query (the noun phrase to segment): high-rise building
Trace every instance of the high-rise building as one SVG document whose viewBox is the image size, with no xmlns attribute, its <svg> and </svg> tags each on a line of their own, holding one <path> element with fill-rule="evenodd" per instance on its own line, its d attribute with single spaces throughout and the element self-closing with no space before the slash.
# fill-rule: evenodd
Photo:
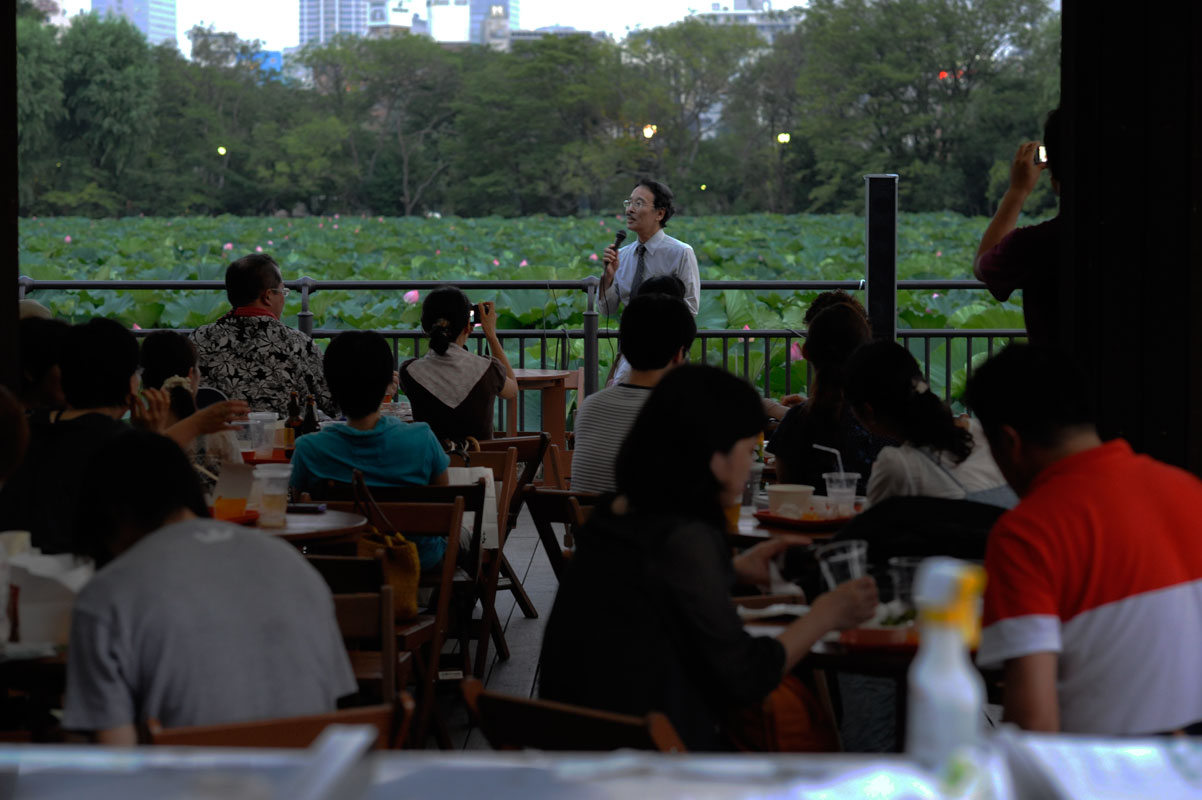
<svg viewBox="0 0 1202 800">
<path fill-rule="evenodd" d="M 101 15 L 113 14 L 125 17 L 143 33 L 151 45 L 156 45 L 170 41 L 175 41 L 177 37 L 176 22 L 176 0 L 92 0 L 91 9 Z"/>
<path fill-rule="evenodd" d="M 376 38 L 400 35 L 411 32 L 412 23 L 407 17 L 409 10 L 405 5 L 404 0 L 370 0 L 367 27 L 367 36 Z"/>
<path fill-rule="evenodd" d="M 774 12 L 770 0 L 734 0 L 733 7 L 723 2 L 712 2 L 710 12 L 696 12 L 696 17 L 711 24 L 753 26 L 768 44 L 772 44 L 776 36 L 793 31 L 800 22 L 801 16 L 799 9 Z"/>
<path fill-rule="evenodd" d="M 471 41 L 471 0 L 427 0 L 427 19 L 429 27 L 429 36 L 438 42 L 449 43 L 465 43 Z"/>
<path fill-rule="evenodd" d="M 474 43 L 496 45 L 504 36 L 501 32 L 502 28 L 509 30 L 517 30 L 520 26 L 520 0 L 470 0 L 470 41 Z"/>
<path fill-rule="evenodd" d="M 367 32 L 369 4 L 368 0 L 300 0 L 299 9 L 300 34 L 299 41 L 302 46 L 311 43 L 325 43 L 340 34 L 363 35 Z"/>
</svg>

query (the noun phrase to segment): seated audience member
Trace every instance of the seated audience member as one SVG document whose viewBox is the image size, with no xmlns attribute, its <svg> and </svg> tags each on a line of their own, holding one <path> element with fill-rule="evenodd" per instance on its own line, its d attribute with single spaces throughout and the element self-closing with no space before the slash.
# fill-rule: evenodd
<svg viewBox="0 0 1202 800">
<path fill-rule="evenodd" d="M 979 420 L 957 420 L 944 402 L 930 390 L 914 357 L 897 342 L 877 341 L 859 348 L 848 363 L 843 395 L 862 425 L 872 433 L 902 441 L 900 447 L 883 447 L 873 465 L 866 493 L 870 505 L 895 496 L 918 496 L 975 501 L 1010 508 L 1018 501 L 993 460 Z"/>
<path fill-rule="evenodd" d="M 441 287 L 428 294 L 423 304 L 421 323 L 430 340 L 426 355 L 403 362 L 400 371 L 401 385 L 411 404 L 414 419 L 428 423 L 440 440 L 462 443 L 470 436 L 480 440 L 492 438 L 495 401 L 498 396 L 508 400 L 516 399 L 518 391 L 516 378 L 496 334 L 496 316 L 493 302 L 478 303 L 479 320 L 492 354 L 491 358 L 474 355 L 464 347 L 472 328 L 472 302 L 456 287 Z"/>
<path fill-rule="evenodd" d="M 62 389 L 60 359 L 70 326 L 62 321 L 33 316 L 20 319 L 20 348 L 21 370 L 20 400 L 27 411 L 42 417 L 51 410 L 65 408 L 66 402 Z"/>
<path fill-rule="evenodd" d="M 1202 734 L 1202 519 L 1202 482 L 1189 473 L 1136 453 L 1122 438 L 1103 443 L 1097 433 L 1082 372 L 1064 356 L 1037 346 L 1013 345 L 975 371 L 967 386 L 967 402 L 981 421 L 996 461 L 1022 500 L 1000 518 L 989 536 L 985 565 L 988 575 L 978 664 L 989 668 L 1004 667 L 1004 717 L 1027 729 L 1103 735 L 1150 734 L 1186 729 Z"/>
<path fill-rule="evenodd" d="M 284 324 L 281 320 L 287 293 L 279 267 L 269 255 L 253 254 L 231 262 L 225 276 L 227 295 L 232 310 L 215 322 L 198 328 L 191 336 L 197 352 L 201 383 L 231 398 L 244 399 L 253 411 L 269 411 L 285 414 L 292 391 L 297 391 L 303 399 L 313 394 L 318 408 L 331 416 L 337 416 L 338 410 L 331 397 L 322 373 L 321 352 L 309 336 Z"/>
<path fill-rule="evenodd" d="M 199 373 L 196 367 L 196 351 L 190 340 L 183 335 L 172 331 L 156 331 L 146 337 L 141 347 L 142 386 L 165 391 L 169 398 L 168 424 L 173 424 L 197 412 L 195 396 L 199 386 Z M 223 463 L 242 463 L 242 455 L 233 431 L 221 431 L 216 433 L 198 435 L 186 450 L 207 491 L 213 490 Z"/>
<path fill-rule="evenodd" d="M 1053 345 L 1058 337 L 1056 327 L 1062 314 L 1060 301 L 1061 267 L 1061 219 L 1059 215 L 1037 225 L 1016 227 L 1024 204 L 1036 187 L 1042 172 L 1048 170 L 1052 189 L 1059 197 L 1063 170 L 1059 169 L 1061 154 L 1060 113 L 1056 108 L 1047 115 L 1044 130 L 1045 163 L 1037 163 L 1036 156 L 1041 143 L 1033 141 L 1022 143 L 1012 161 L 1009 186 L 980 242 L 973 266 L 974 277 L 984 282 L 995 299 L 1005 302 L 1015 290 L 1022 290 L 1024 318 L 1030 342 L 1040 345 Z"/>
<path fill-rule="evenodd" d="M 68 408 L 31 420 L 31 441 L 24 462 L 0 493 L 0 530 L 25 530 L 31 532 L 32 545 L 49 554 L 76 549 L 72 527 L 76 501 L 81 485 L 93 479 L 87 465 L 93 452 L 110 438 L 128 428 L 122 417 L 131 412 L 133 422 L 165 433 L 185 447 L 199 434 L 223 430 L 228 422 L 245 414 L 244 402 L 220 403 L 170 426 L 166 421 L 168 401 L 164 393 L 147 388 L 144 401 L 138 397 L 138 345 L 132 334 L 117 322 L 98 317 L 68 330 L 61 355 L 61 383 Z"/>
<path fill-rule="evenodd" d="M 643 281 L 630 300 L 644 294 L 664 294 L 680 299 L 684 302 L 686 290 L 684 283 L 679 277 L 673 274 L 655 275 Z M 631 367 L 619 344 L 619 350 L 606 382 L 606 388 L 628 382 Z"/>
<path fill-rule="evenodd" d="M 298 439 L 292 461 L 292 484 L 302 491 L 310 491 L 326 479 L 350 484 L 354 470 L 361 470 L 368 486 L 446 484 L 449 459 L 429 425 L 420 422 L 406 423 L 394 417 L 382 416 L 379 409 L 384 397 L 395 390 L 392 351 L 384 337 L 373 331 L 349 331 L 337 335 L 329 345 L 324 356 L 324 371 L 335 401 L 348 417 L 346 425 L 333 425 Z M 446 541 L 437 537 L 416 537 L 423 569 L 437 564 L 445 551 Z"/>
<path fill-rule="evenodd" d="M 201 487 L 186 456 L 173 441 L 151 432 L 131 431 L 111 439 L 97 450 L 88 469 L 93 477 L 84 486 L 78 524 L 96 541 L 99 570 L 75 599 L 70 638 L 63 728 L 93 733 L 101 743 L 134 745 L 139 725 L 156 718 L 166 728 L 225 723 L 333 712 L 339 697 L 355 693 L 357 687 L 334 614 L 331 595 L 323 579 L 294 547 L 260 531 L 209 519 Z"/>
<path fill-rule="evenodd" d="M 670 371 L 650 394 L 621 450 L 617 466 L 618 494 L 598 505 L 577 537 L 577 549 L 558 592 L 544 635 L 540 672 L 540 697 L 628 714 L 666 713 L 689 750 L 722 749 L 721 718 L 728 712 L 763 701 L 826 632 L 855 625 L 872 615 L 878 599 L 871 577 L 851 581 L 813 600 L 810 613 L 789 624 L 777 637 L 754 637 L 746 632 L 730 598 L 734 583 L 767 585 L 770 560 L 805 537 L 776 537 L 733 558 L 726 538 L 723 505 L 739 502 L 764 422 L 759 394 L 745 382 L 714 367 L 685 365 Z"/>
<path fill-rule="evenodd" d="M 776 456 L 776 472 L 781 482 L 811 485 L 820 493 L 826 492 L 823 473 L 837 471 L 837 460 L 831 453 L 815 449 L 813 444 L 820 444 L 841 451 L 845 471 L 860 473 L 857 493 L 864 494 L 870 469 L 882 447 L 897 443 L 891 439 L 873 434 L 862 427 L 843 398 L 844 368 L 853 351 L 872 340 L 867 318 L 855 305 L 834 301 L 817 314 L 810 325 L 802 353 L 813 369 L 810 395 L 806 402 L 789 410 L 765 448 Z"/>
<path fill-rule="evenodd" d="M 600 493 L 616 490 L 614 467 L 620 447 L 652 389 L 669 370 L 685 361 L 696 331 L 695 320 L 682 299 L 665 294 L 650 294 L 640 290 L 639 294 L 627 304 L 621 316 L 619 338 L 621 351 L 631 367 L 624 382 L 593 394 L 582 402 L 576 417 L 572 485 L 575 490 Z M 678 282 L 676 276 L 666 276 Z"/>
</svg>

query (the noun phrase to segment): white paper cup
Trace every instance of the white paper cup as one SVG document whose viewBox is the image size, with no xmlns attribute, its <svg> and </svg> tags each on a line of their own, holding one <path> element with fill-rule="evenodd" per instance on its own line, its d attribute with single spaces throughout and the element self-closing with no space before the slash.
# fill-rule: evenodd
<svg viewBox="0 0 1202 800">
<path fill-rule="evenodd" d="M 774 484 L 767 488 L 770 512 L 775 515 L 799 519 L 804 512 L 809 506 L 814 490 L 813 486 L 797 484 Z"/>
</svg>

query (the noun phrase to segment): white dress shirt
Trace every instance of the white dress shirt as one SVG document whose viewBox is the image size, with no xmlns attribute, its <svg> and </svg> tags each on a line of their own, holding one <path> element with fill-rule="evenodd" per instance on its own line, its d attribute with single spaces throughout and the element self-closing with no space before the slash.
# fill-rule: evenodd
<svg viewBox="0 0 1202 800">
<path fill-rule="evenodd" d="M 661 275 L 674 274 L 684 283 L 685 289 L 684 299 L 694 317 L 699 311 L 699 272 L 697 259 L 692 246 L 667 235 L 662 228 L 643 244 L 646 248 L 644 280 Z M 624 306 L 629 301 L 638 261 L 637 249 L 638 240 L 618 250 L 618 266 L 614 279 L 607 290 L 601 295 L 600 309 L 603 314 L 615 314 L 620 304 Z"/>
</svg>

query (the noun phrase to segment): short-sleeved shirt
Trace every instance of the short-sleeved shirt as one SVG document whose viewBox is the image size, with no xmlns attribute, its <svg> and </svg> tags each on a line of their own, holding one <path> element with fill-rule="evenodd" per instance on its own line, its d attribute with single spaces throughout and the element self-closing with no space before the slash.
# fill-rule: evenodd
<svg viewBox="0 0 1202 800">
<path fill-rule="evenodd" d="M 313 394 L 317 406 L 328 415 L 337 417 L 338 411 L 324 379 L 321 352 L 311 338 L 303 332 L 290 328 L 271 316 L 235 316 L 231 314 L 195 330 L 191 337 L 196 349 L 202 384 L 224 393 L 228 398 L 245 400 L 253 411 L 271 411 L 285 415 L 292 390 L 302 397 Z"/>
<path fill-rule="evenodd" d="M 401 386 L 410 402 L 414 419 L 428 423 L 439 439 L 463 442 L 469 436 L 482 440 L 492 438 L 495 401 L 506 383 L 507 375 L 504 365 L 494 357 L 490 357 L 491 363 L 458 406 L 451 407 L 438 398 L 409 373 L 409 367 L 418 359 L 410 359 L 401 365 L 400 374 Z M 448 360 L 445 368 L 456 369 L 456 363 Z"/>
<path fill-rule="evenodd" d="M 978 420 L 972 419 L 969 426 L 974 439 L 972 451 L 964 461 L 956 463 L 948 453 L 906 443 L 898 447 L 883 447 L 873 465 L 867 488 L 867 497 L 870 504 L 876 504 L 893 496 L 920 496 L 950 499 L 973 499 L 971 495 L 1008 486 L 991 453 L 988 442 Z"/>
<path fill-rule="evenodd" d="M 984 667 L 999 667 L 1007 660 L 1038 653 L 1058 653 L 1057 682 L 1061 728 L 1067 732 L 1126 735 L 1164 732 L 1202 721 L 1202 514 L 1202 482 L 1187 472 L 1134 453 L 1124 440 L 1115 440 L 1057 461 L 1040 473 L 1018 506 L 1001 516 L 989 536 L 985 564 L 988 577 L 978 661 Z"/>
<path fill-rule="evenodd" d="M 77 596 L 70 635 L 64 727 L 71 730 L 104 730 L 155 718 L 166 727 L 214 724 L 333 712 L 337 698 L 356 692 L 356 684 L 334 614 L 332 597 L 323 579 L 294 547 L 261 531 L 208 519 L 189 519 L 149 534 L 98 572 Z"/>
<path fill-rule="evenodd" d="M 615 464 L 620 448 L 651 392 L 650 387 L 622 384 L 597 392 L 584 400 L 577 413 L 574 432 L 575 440 L 572 463 L 572 490 L 601 493 L 617 490 Z"/>
<path fill-rule="evenodd" d="M 1058 324 L 1061 314 L 1059 305 L 1062 220 L 1058 216 L 1037 225 L 1018 228 L 1011 232 L 992 248 L 981 255 L 978 266 L 982 278 L 992 295 L 999 301 L 1006 301 L 1015 290 L 1022 290 L 1024 315 L 1029 340 L 1036 344 L 1055 345 L 1059 339 Z"/>
<path fill-rule="evenodd" d="M 60 410 L 47 414 L 38 414 L 30 419 L 31 437 L 24 461 L 0 491 L 0 531 L 22 530 L 31 532 L 31 544 L 45 553 L 90 552 L 90 543 L 77 541 L 75 523 L 77 500 L 84 481 L 88 478 L 87 467 L 92 455 L 113 437 L 129 429 L 127 424 L 106 414 L 91 413 L 59 422 Z"/>
<path fill-rule="evenodd" d="M 658 711 L 666 714 L 689 750 L 722 750 L 719 722 L 725 712 L 760 701 L 776 688 L 782 678 L 785 656 L 783 644 L 771 637 L 751 637 L 744 629 L 729 596 L 734 579 L 730 548 L 721 529 L 687 516 L 615 514 L 608 503 L 598 506 L 577 538 L 577 550 L 562 581 L 544 634 L 540 670 L 540 697 L 636 716 Z"/>
<path fill-rule="evenodd" d="M 789 409 L 765 448 L 777 456 L 786 469 L 782 472 L 778 463 L 778 476 L 782 482 L 812 485 L 820 495 L 825 492 L 824 473 L 837 471 L 837 460 L 833 454 L 812 447 L 817 443 L 840 450 L 845 471 L 860 473 L 856 494 L 865 494 L 872 465 L 883 447 L 901 444 L 890 438 L 873 434 L 861 426 L 848 406 L 844 405 L 834 424 L 824 424 L 812 410 L 812 400 Z"/>
</svg>

